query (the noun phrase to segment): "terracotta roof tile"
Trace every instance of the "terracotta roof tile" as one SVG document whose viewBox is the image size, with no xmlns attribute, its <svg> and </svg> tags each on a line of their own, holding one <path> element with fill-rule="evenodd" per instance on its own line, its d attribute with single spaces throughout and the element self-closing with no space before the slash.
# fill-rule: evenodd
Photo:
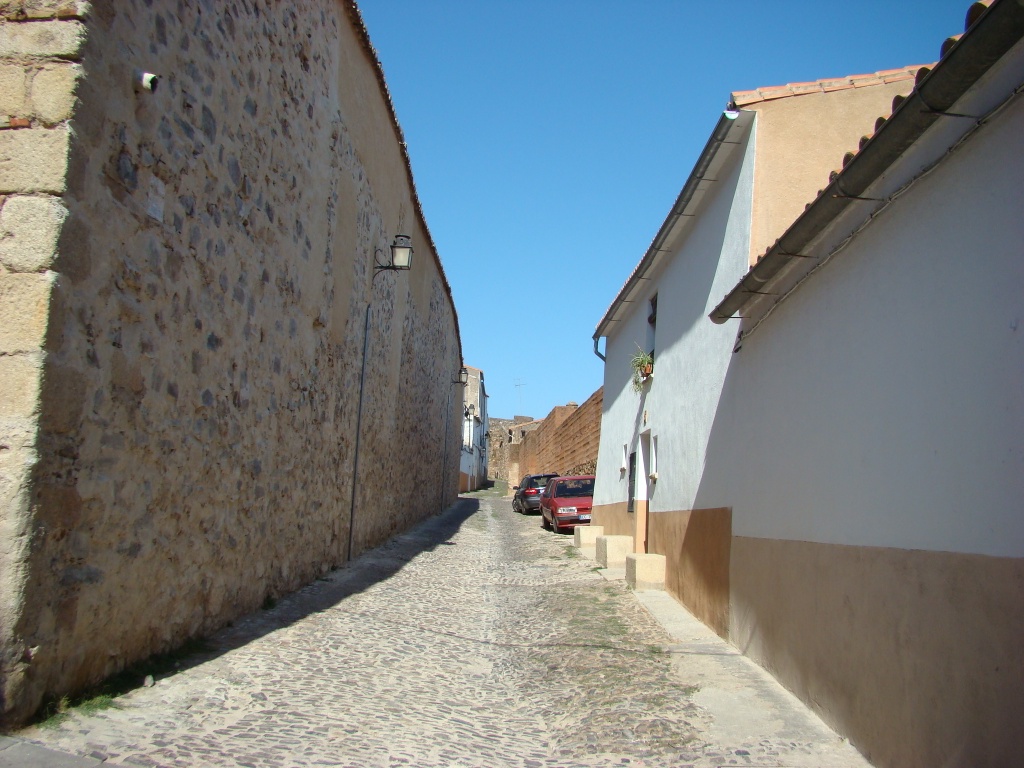
<svg viewBox="0 0 1024 768">
<path fill-rule="evenodd" d="M 974 3 L 969 8 L 965 20 L 965 31 L 976 22 L 979 17 L 984 13 L 991 4 L 993 0 L 980 0 Z"/>
<path fill-rule="evenodd" d="M 731 93 L 731 102 L 734 108 L 771 100 L 810 93 L 825 92 L 890 83 L 914 78 L 922 67 L 912 66 L 902 68 L 885 70 L 873 73 L 850 75 L 839 78 L 829 78 L 812 81 L 791 83 L 780 86 L 762 87 L 751 90 L 739 91 Z"/>
<path fill-rule="evenodd" d="M 837 79 L 824 79 L 815 82 L 823 93 L 840 89 L 896 82 L 913 78 L 915 90 L 937 64 L 932 64 L 879 71 L 873 74 L 855 75 Z M 733 93 L 734 103 L 736 107 L 780 97 L 779 92 L 788 91 L 785 95 L 797 95 L 808 92 L 804 87 L 815 84 L 801 83 L 792 83 L 787 85 Z M 876 121 L 873 134 L 862 137 L 856 152 L 847 152 L 842 159 L 842 167 L 830 172 L 828 180 L 831 185 L 843 170 L 869 142 L 907 97 L 902 94 L 893 97 L 890 114 L 879 116 Z M 985 13 L 995 0 L 979 0 L 969 7 L 965 20 L 965 33 Z M 957 34 L 944 40 L 940 49 L 940 61 L 954 47 L 963 35 Z M 817 198 L 824 193 L 824 189 L 818 191 Z M 745 100 L 737 101 L 736 96 L 740 96 Z M 758 262 L 766 254 L 757 257 Z M 807 203 L 805 210 L 812 204 Z"/>
</svg>

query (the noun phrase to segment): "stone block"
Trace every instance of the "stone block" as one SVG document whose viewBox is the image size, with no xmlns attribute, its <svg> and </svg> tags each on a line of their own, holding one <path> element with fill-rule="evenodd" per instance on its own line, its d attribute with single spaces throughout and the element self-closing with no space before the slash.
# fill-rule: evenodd
<svg viewBox="0 0 1024 768">
<path fill-rule="evenodd" d="M 49 268 L 53 261 L 61 228 L 67 212 L 60 199 L 47 196 L 12 196 L 6 200 L 0 212 L 0 264 L 14 272 L 37 272 Z"/>
<path fill-rule="evenodd" d="M 574 530 L 574 544 L 576 548 L 591 547 L 596 547 L 596 539 L 604 534 L 604 527 L 591 525 L 589 526 L 576 526 Z"/>
<path fill-rule="evenodd" d="M 49 297 L 51 290 L 51 282 L 48 274 L 0 274 L 0 316 L 5 319 L 0 325 L 0 356 L 35 351 L 42 348 L 47 325 Z"/>
<path fill-rule="evenodd" d="M 89 12 L 91 3 L 87 0 L 0 0 L 0 18 L 13 20 L 20 19 L 31 19 L 73 17 L 83 17 Z"/>
<path fill-rule="evenodd" d="M 615 535 L 613 536 L 601 536 L 596 538 L 596 560 L 604 568 L 624 567 L 627 555 L 633 551 L 633 536 Z"/>
<path fill-rule="evenodd" d="M 32 80 L 30 94 L 31 114 L 45 124 L 53 125 L 69 119 L 72 115 L 75 103 L 75 89 L 77 80 L 81 73 L 81 66 L 73 64 L 53 64 L 42 68 Z"/>
<path fill-rule="evenodd" d="M 626 556 L 625 565 L 626 573 L 625 578 L 626 582 L 631 588 L 639 590 L 663 590 L 665 585 L 666 561 L 665 555 L 644 553 L 631 553 Z"/>
<path fill-rule="evenodd" d="M 0 420 L 22 417 L 28 417 L 38 412 L 41 386 L 42 352 L 34 354 L 0 355 Z"/>
<path fill-rule="evenodd" d="M 12 130 L 0 131 L 0 194 L 23 192 L 28 193 L 35 192 L 61 194 L 65 191 L 65 184 L 69 138 L 69 131 L 64 128 L 51 129 Z"/>
<path fill-rule="evenodd" d="M 0 57 L 28 56 L 51 57 L 77 57 L 85 38 L 85 27 L 80 21 L 55 21 L 28 23 L 10 23 L 0 26 Z"/>
<path fill-rule="evenodd" d="M 11 116 L 20 116 L 29 113 L 28 90 L 28 79 L 24 67 L 14 64 L 1 64 L 0 69 L 0 114 Z"/>
</svg>

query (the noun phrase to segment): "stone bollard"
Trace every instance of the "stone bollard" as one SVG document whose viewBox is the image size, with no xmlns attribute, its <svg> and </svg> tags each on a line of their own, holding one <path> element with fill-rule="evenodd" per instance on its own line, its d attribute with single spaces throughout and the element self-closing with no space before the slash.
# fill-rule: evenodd
<svg viewBox="0 0 1024 768">
<path fill-rule="evenodd" d="M 626 572 L 625 579 L 628 586 L 636 590 L 664 590 L 666 567 L 666 560 L 665 555 L 640 553 L 631 553 L 626 555 L 625 566 Z"/>
<path fill-rule="evenodd" d="M 604 534 L 603 526 L 597 526 L 589 525 L 587 526 L 576 526 L 574 530 L 574 546 L 581 549 L 587 547 L 596 548 L 596 539 Z"/>
<path fill-rule="evenodd" d="M 615 535 L 613 536 L 600 536 L 596 538 L 596 560 L 603 568 L 619 568 L 624 567 L 627 554 L 633 551 L 633 536 Z"/>
</svg>

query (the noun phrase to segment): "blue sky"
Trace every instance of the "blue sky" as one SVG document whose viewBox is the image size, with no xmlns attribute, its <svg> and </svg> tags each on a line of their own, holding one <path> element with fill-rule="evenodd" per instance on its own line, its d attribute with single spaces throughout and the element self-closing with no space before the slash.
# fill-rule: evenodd
<svg viewBox="0 0 1024 768">
<path fill-rule="evenodd" d="M 969 2 L 946 0 L 865 0 L 861 2 L 599 0 L 360 0 L 359 6 L 382 65 L 408 146 L 422 207 L 452 288 L 460 321 L 465 362 L 484 371 L 491 417 L 544 416 L 556 405 L 583 401 L 603 383 L 603 364 L 591 351 L 595 326 L 650 243 L 684 183 L 732 91 L 874 71 L 935 61 L 944 38 L 961 32 Z"/>
</svg>

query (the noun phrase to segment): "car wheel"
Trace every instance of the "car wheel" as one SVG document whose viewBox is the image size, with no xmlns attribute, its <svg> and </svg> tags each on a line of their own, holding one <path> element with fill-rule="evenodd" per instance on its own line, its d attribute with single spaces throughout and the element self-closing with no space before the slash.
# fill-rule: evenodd
<svg viewBox="0 0 1024 768">
<path fill-rule="evenodd" d="M 551 530 L 551 525 L 542 511 L 541 514 L 541 524 L 542 528 L 546 530 Z"/>
</svg>

